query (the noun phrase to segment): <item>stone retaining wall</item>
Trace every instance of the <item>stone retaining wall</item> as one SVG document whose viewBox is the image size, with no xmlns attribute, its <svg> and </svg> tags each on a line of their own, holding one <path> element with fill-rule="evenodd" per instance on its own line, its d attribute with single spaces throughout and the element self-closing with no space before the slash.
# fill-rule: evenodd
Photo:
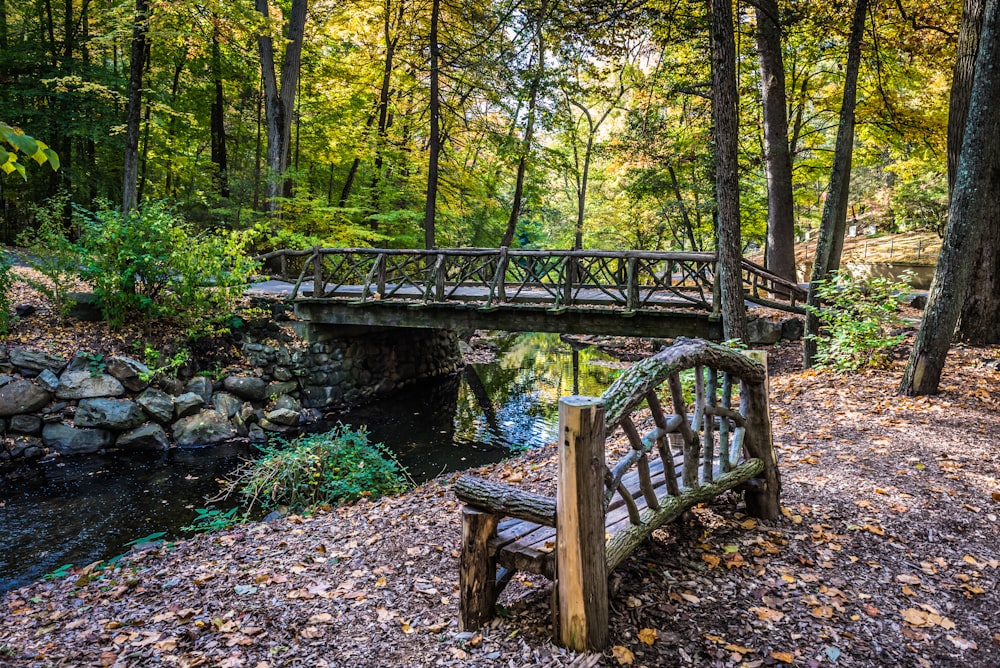
<svg viewBox="0 0 1000 668">
<path fill-rule="evenodd" d="M 393 330 L 356 336 L 329 336 L 313 328 L 304 340 L 285 327 L 273 327 L 245 334 L 240 343 L 244 356 L 238 371 L 217 379 L 197 374 L 197 359 L 185 369 L 186 375 L 150 377 L 151 371 L 139 361 L 122 355 L 104 359 L 82 350 L 69 359 L 34 350 L 0 347 L 0 465 L 40 459 L 47 456 L 84 454 L 112 448 L 127 450 L 155 450 L 209 444 L 242 437 L 257 442 L 265 440 L 267 432 L 288 434 L 321 417 L 321 411 L 372 400 L 417 381 L 458 371 L 462 364 L 456 333 L 443 330 Z"/>
</svg>

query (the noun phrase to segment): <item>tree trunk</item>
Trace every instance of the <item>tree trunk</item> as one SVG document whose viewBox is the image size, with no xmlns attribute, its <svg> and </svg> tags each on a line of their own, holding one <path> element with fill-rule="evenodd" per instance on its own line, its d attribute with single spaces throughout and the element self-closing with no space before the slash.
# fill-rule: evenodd
<svg viewBox="0 0 1000 668">
<path fill-rule="evenodd" d="M 122 201 L 122 209 L 126 213 L 138 205 L 137 187 L 142 97 L 142 87 L 146 50 L 146 41 L 149 17 L 148 0 L 136 0 L 133 28 L 127 110 Z"/>
<path fill-rule="evenodd" d="M 694 235 L 694 231 L 687 208 L 683 199 L 676 173 L 672 165 L 668 164 L 667 168 L 670 176 L 674 194 L 680 210 L 682 222 L 685 227 L 686 235 L 691 245 L 691 250 L 696 251 L 700 250 Z"/>
<path fill-rule="evenodd" d="M 1000 187 L 1000 66 L 1000 0 L 987 0 L 966 124 L 949 211 L 949 219 L 927 305 L 900 387 L 900 393 L 910 395 L 932 394 L 937 392 L 946 357 L 973 275 L 981 235 L 995 201 L 991 195 Z"/>
<path fill-rule="evenodd" d="M 224 112 L 224 92 L 223 88 L 221 54 L 219 43 L 218 15 L 214 17 L 215 24 L 212 35 L 212 73 L 214 85 L 214 96 L 211 108 L 211 158 L 216 167 L 215 181 L 220 194 L 224 199 L 230 196 L 228 177 L 228 164 L 226 144 Z"/>
<path fill-rule="evenodd" d="M 293 0 L 286 29 L 286 45 L 279 88 L 275 66 L 273 40 L 269 35 L 259 35 L 258 40 L 264 88 L 264 110 L 267 140 L 266 163 L 268 172 L 264 190 L 266 211 L 275 211 L 277 200 L 283 190 L 283 176 L 287 168 L 290 146 L 292 111 L 300 68 L 302 43 L 306 16 L 307 0 Z M 255 9 L 268 18 L 268 0 L 255 0 Z"/>
<path fill-rule="evenodd" d="M 738 118 L 735 49 L 732 4 L 729 0 L 710 0 L 711 12 L 712 102 L 713 138 L 715 146 L 716 194 L 718 213 L 718 272 L 717 276 L 721 289 L 721 309 L 725 339 L 744 339 L 746 335 L 746 315 L 741 272 L 742 251 L 738 170 Z"/>
<path fill-rule="evenodd" d="M 818 283 L 839 267 L 846 224 L 847 202 L 849 190 L 854 135 L 857 80 L 860 66 L 861 50 L 868 0 L 857 0 L 852 21 L 843 97 L 833 162 L 810 281 L 807 303 L 812 307 L 819 307 L 819 300 L 816 294 Z M 816 337 L 819 327 L 818 317 L 810 312 L 806 319 L 806 335 L 804 339 L 804 366 L 811 367 L 817 351 Z"/>
<path fill-rule="evenodd" d="M 440 14 L 440 0 L 433 0 L 429 38 L 430 46 L 429 66 L 430 70 L 430 133 L 428 145 L 429 153 L 428 175 L 424 221 L 425 241 L 425 248 L 430 249 L 435 248 L 435 225 L 440 145 L 440 101 L 439 78 L 440 55 L 438 40 L 438 26 Z"/>
<path fill-rule="evenodd" d="M 388 141 L 387 131 L 390 124 L 389 104 L 392 93 L 391 86 L 396 48 L 400 35 L 392 36 L 392 27 L 391 0 L 385 0 L 383 10 L 383 36 L 385 48 L 382 77 L 377 107 L 378 115 L 377 135 L 369 196 L 373 213 L 379 213 L 381 206 L 381 199 L 379 189 L 384 161 L 383 153 Z M 396 16 L 396 25 L 401 26 L 405 9 L 405 2 L 400 0 Z M 372 229 L 377 229 L 377 220 L 372 218 Z"/>
<path fill-rule="evenodd" d="M 530 83 L 527 114 L 524 134 L 521 147 L 515 181 L 515 185 L 510 214 L 500 246 L 509 247 L 512 243 L 518 221 L 520 217 L 523 195 L 523 189 L 528 158 L 531 151 L 538 96 L 545 67 L 545 45 L 541 22 L 544 19 L 540 17 L 537 32 L 537 46 L 538 60 L 535 71 Z M 544 4 L 540 13 L 544 17 L 545 11 Z"/>
<path fill-rule="evenodd" d="M 984 224 L 971 284 L 977 288 L 968 292 L 959 320 L 958 337 L 973 344 L 982 345 L 1000 342 L 1000 191 L 994 190 L 983 195 L 993 200 L 987 207 L 987 219 Z M 967 0 L 964 7 L 958 41 L 949 110 L 948 141 L 949 193 L 953 190 L 956 168 L 968 111 L 980 34 L 985 6 L 985 0 Z"/>
<path fill-rule="evenodd" d="M 789 151 L 784 64 L 783 64 L 778 6 L 776 0 L 760 0 L 755 7 L 757 22 L 757 39 L 762 88 L 766 174 L 768 187 L 768 218 L 765 263 L 769 271 L 792 282 L 796 279 L 795 265 L 792 178 L 792 167 Z"/>
</svg>

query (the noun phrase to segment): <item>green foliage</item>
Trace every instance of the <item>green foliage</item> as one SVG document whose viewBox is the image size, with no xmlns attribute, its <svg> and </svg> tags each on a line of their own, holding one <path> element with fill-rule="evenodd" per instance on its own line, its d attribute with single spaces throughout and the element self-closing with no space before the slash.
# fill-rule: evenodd
<svg viewBox="0 0 1000 668">
<path fill-rule="evenodd" d="M 27 279 L 27 283 L 47 297 L 59 313 L 65 318 L 72 306 L 68 294 L 80 270 L 78 249 L 70 242 L 71 231 L 64 215 L 70 204 L 69 193 L 62 192 L 33 207 L 35 226 L 23 232 L 16 241 L 27 251 L 25 261 L 34 269 L 42 274 L 45 280 Z"/>
<path fill-rule="evenodd" d="M 844 271 L 833 273 L 829 279 L 818 282 L 816 292 L 822 304 L 819 308 L 807 306 L 820 320 L 824 327 L 817 339 L 817 366 L 835 369 L 839 371 L 856 371 L 866 368 L 877 368 L 886 364 L 889 351 L 903 340 L 903 335 L 891 335 L 891 330 L 901 325 L 899 309 L 904 297 L 910 291 L 907 274 L 899 281 L 876 277 L 854 278 Z"/>
<path fill-rule="evenodd" d="M 235 308 L 256 266 L 245 252 L 251 236 L 243 233 L 198 233 L 176 216 L 164 202 L 149 202 L 125 214 L 105 203 L 93 214 L 85 212 L 80 245 L 83 277 L 90 282 L 100 302 L 106 320 L 113 325 L 119 325 L 137 313 L 147 319 L 168 317 L 181 320 L 191 338 L 209 333 L 219 326 L 216 316 L 225 316 Z"/>
<path fill-rule="evenodd" d="M 10 291 L 13 285 L 15 278 L 12 268 L 12 263 L 9 257 L 4 253 L 0 252 L 0 335 L 7 335 L 14 318 L 11 312 L 11 298 Z"/>
<path fill-rule="evenodd" d="M 228 482 L 229 491 L 238 488 L 248 505 L 248 511 L 258 503 L 267 510 L 283 505 L 296 510 L 310 510 L 326 505 L 351 502 L 364 497 L 376 497 L 401 491 L 405 488 L 402 469 L 382 444 L 370 445 L 364 427 L 354 430 L 342 424 L 326 433 L 305 435 L 290 442 L 279 439 L 276 446 L 269 445 L 263 449 L 263 455 L 235 472 Z"/>
<path fill-rule="evenodd" d="M 74 564 L 66 563 L 53 571 L 44 575 L 42 580 L 54 580 L 62 578 L 69 574 Z"/>
<path fill-rule="evenodd" d="M 13 127 L 4 122 L 0 122 L 0 164 L 0 168 L 6 175 L 17 171 L 26 182 L 27 176 L 24 165 L 18 161 L 21 156 L 30 158 L 40 165 L 48 162 L 54 171 L 59 168 L 58 155 L 43 142 L 24 133 L 19 128 Z M 5 148 L 3 144 L 10 146 L 12 150 Z"/>
<path fill-rule="evenodd" d="M 101 354 L 88 353 L 82 351 L 77 354 L 78 356 L 86 360 L 89 373 L 92 377 L 96 377 L 102 375 L 106 368 L 106 364 L 104 360 L 104 356 Z"/>
<path fill-rule="evenodd" d="M 139 377 L 144 382 L 150 382 L 157 377 L 165 375 L 173 374 L 182 366 L 190 360 L 190 351 L 186 348 L 182 348 L 172 355 L 165 355 L 149 344 L 145 344 L 142 351 L 145 365 L 149 368 L 149 372 L 140 372 Z"/>
<path fill-rule="evenodd" d="M 242 521 L 244 519 L 236 516 L 238 508 L 234 507 L 228 511 L 224 511 L 210 507 L 196 509 L 197 514 L 191 524 L 180 527 L 182 531 L 198 533 L 209 533 L 226 529 Z"/>
</svg>

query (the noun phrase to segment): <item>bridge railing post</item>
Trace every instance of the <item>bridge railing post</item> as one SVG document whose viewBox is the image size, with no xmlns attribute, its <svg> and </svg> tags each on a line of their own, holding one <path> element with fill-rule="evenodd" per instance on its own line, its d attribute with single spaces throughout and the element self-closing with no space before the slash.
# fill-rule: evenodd
<svg viewBox="0 0 1000 668">
<path fill-rule="evenodd" d="M 313 246 L 313 292 L 312 294 L 314 298 L 322 297 L 324 293 L 324 283 L 322 274 L 323 260 L 319 246 Z"/>
<path fill-rule="evenodd" d="M 379 253 L 376 263 L 376 290 L 380 298 L 385 296 L 387 258 L 385 253 Z"/>
<path fill-rule="evenodd" d="M 490 289 L 489 304 L 506 302 L 506 292 L 505 290 L 506 276 L 509 260 L 508 255 L 508 247 L 504 246 L 499 249 L 496 269 Z"/>
<path fill-rule="evenodd" d="M 441 302 L 445 301 L 445 293 L 447 270 L 446 255 L 440 252 L 436 258 L 434 270 L 435 294 L 435 301 Z"/>
<path fill-rule="evenodd" d="M 571 255 L 565 258 L 564 277 L 564 281 L 562 293 L 562 306 L 570 305 L 573 300 L 573 288 L 576 281 L 577 265 L 577 258 Z"/>
<path fill-rule="evenodd" d="M 626 310 L 633 311 L 638 307 L 639 301 L 638 270 L 638 258 L 631 257 L 627 259 L 626 272 L 626 284 L 627 288 L 626 305 Z"/>
</svg>

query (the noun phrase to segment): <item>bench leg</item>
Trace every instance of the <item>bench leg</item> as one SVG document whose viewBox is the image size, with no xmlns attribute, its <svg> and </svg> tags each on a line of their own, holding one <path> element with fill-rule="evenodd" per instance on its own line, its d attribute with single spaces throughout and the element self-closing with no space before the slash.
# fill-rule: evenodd
<svg viewBox="0 0 1000 668">
<path fill-rule="evenodd" d="M 460 630 L 471 631 L 478 629 L 493 618 L 496 599 L 496 562 L 490 555 L 488 541 L 495 536 L 499 517 L 493 514 L 477 511 L 466 506 L 462 511 L 462 544 L 459 575 L 460 585 Z"/>
</svg>

